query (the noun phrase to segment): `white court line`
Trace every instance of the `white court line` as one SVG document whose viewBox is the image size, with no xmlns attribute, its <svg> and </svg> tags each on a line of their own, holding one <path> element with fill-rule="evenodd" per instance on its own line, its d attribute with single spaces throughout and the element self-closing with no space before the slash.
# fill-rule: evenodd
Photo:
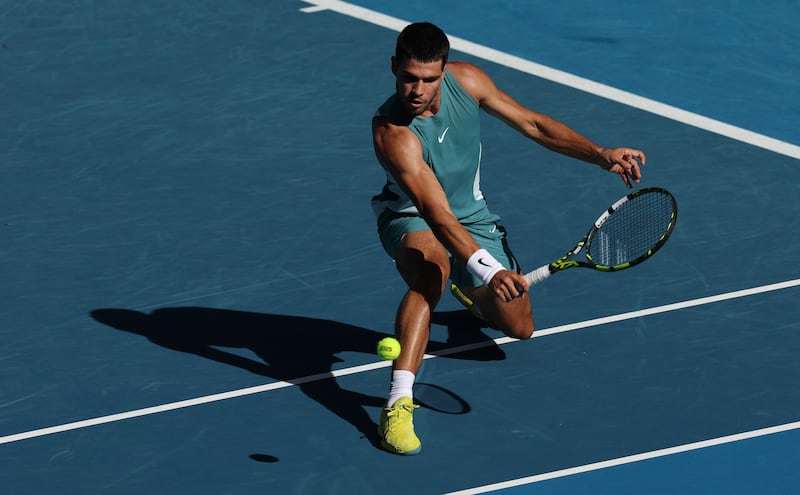
<svg viewBox="0 0 800 495">
<path fill-rule="evenodd" d="M 448 35 L 452 49 L 459 51 L 526 73 L 620 103 L 758 147 L 800 160 L 800 146 L 779 140 L 647 98 L 518 57 L 453 36 Z M 331 10 L 373 24 L 400 32 L 409 22 L 339 0 L 300 0 L 315 6 L 300 9 L 305 12 L 317 12 L 323 10 Z"/>
<path fill-rule="evenodd" d="M 641 461 L 710 447 L 797 429 L 800 429 L 800 421 L 776 426 L 712 439 L 658 450 L 599 462 L 508 481 L 449 493 L 444 495 L 473 495 L 486 493 L 519 486 L 573 475 Z"/>
<path fill-rule="evenodd" d="M 94 426 L 159 413 L 265 392 L 271 391 L 325 379 L 350 375 L 374 370 L 391 366 L 391 361 L 381 361 L 319 374 L 216 394 L 105 416 L 43 428 L 0 437 L 0 445 L 47 435 Z M 534 338 L 542 337 L 575 330 L 697 306 L 800 286 L 800 278 L 788 281 L 725 293 L 717 295 L 608 316 L 536 331 Z M 501 345 L 518 340 L 508 337 L 502 337 L 490 341 L 444 349 L 435 353 L 425 355 L 425 360 L 493 345 Z"/>
</svg>

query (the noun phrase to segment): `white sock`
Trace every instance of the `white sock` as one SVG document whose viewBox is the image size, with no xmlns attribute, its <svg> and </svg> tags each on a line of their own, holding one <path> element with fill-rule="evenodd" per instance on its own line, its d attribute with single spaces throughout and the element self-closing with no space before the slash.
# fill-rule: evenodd
<svg viewBox="0 0 800 495">
<path fill-rule="evenodd" d="M 406 370 L 394 370 L 392 373 L 389 396 L 387 403 L 387 407 L 391 407 L 398 398 L 402 397 L 410 397 L 413 401 L 413 386 L 415 378 L 415 374 Z"/>
</svg>

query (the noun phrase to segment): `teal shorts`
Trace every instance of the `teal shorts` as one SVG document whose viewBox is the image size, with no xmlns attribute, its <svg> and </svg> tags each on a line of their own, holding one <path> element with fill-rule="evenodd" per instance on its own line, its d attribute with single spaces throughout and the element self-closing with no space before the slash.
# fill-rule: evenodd
<svg viewBox="0 0 800 495">
<path fill-rule="evenodd" d="M 475 241 L 499 261 L 508 271 L 519 271 L 519 266 L 508 245 L 506 230 L 493 219 L 464 225 Z M 401 241 L 406 234 L 413 232 L 431 230 L 425 220 L 416 215 L 401 214 L 387 210 L 381 214 L 378 220 L 378 232 L 383 248 L 392 259 L 396 259 L 397 250 Z M 466 267 L 450 255 L 451 273 L 451 281 L 461 288 L 483 286 L 482 281 L 467 271 Z"/>
</svg>

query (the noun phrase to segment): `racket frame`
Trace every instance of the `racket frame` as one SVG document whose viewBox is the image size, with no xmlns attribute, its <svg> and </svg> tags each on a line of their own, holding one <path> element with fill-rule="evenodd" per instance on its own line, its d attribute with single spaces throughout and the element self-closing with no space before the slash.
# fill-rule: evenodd
<svg viewBox="0 0 800 495">
<path fill-rule="evenodd" d="M 641 263 L 650 257 L 662 247 L 673 231 L 677 218 L 677 204 L 673 195 L 665 189 L 658 187 L 648 187 L 628 194 L 614 203 L 600 215 L 589 230 L 573 248 L 563 256 L 547 265 L 542 266 L 526 274 L 525 277 L 530 286 L 540 282 L 556 272 L 575 267 L 591 268 L 599 271 L 608 272 L 623 270 Z M 626 203 L 639 196 L 652 193 L 663 194 L 669 198 L 672 204 L 672 212 L 669 222 L 665 231 L 659 239 L 647 252 L 633 260 L 615 265 L 604 265 L 596 263 L 592 260 L 589 250 L 594 236 L 608 219 Z M 586 261 L 572 258 L 585 249 Z"/>
</svg>

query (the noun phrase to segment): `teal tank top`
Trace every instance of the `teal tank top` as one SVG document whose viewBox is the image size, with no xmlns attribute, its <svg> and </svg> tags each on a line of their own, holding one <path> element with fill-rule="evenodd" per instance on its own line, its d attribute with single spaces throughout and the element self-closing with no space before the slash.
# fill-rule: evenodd
<svg viewBox="0 0 800 495">
<path fill-rule="evenodd" d="M 481 140 L 480 129 L 480 110 L 478 104 L 447 70 L 441 86 L 441 106 L 436 114 L 423 118 L 416 117 L 407 125 L 420 140 L 424 160 L 431 168 L 443 189 L 455 216 L 463 225 L 496 217 L 489 212 L 484 196 L 480 189 Z M 387 181 L 380 193 L 372 198 L 372 206 L 375 213 L 378 217 L 387 210 L 403 214 L 419 215 L 417 208 L 388 173 Z M 377 114 L 399 122 L 409 119 L 394 94 L 379 108 Z"/>
</svg>

